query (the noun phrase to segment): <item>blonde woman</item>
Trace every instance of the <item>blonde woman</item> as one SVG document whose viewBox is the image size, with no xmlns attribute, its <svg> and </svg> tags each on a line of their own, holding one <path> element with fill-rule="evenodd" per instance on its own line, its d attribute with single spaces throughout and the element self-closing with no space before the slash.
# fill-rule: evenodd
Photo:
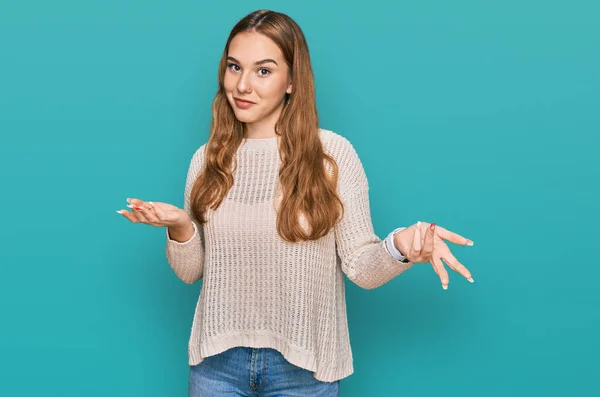
<svg viewBox="0 0 600 397">
<path fill-rule="evenodd" d="M 344 275 L 364 289 L 375 289 L 418 263 L 430 262 L 445 288 L 450 280 L 441 260 L 472 282 L 471 273 L 453 256 L 444 241 L 470 246 L 473 242 L 432 223 L 421 222 L 406 228 L 395 228 L 383 241 L 375 235 L 370 214 L 367 177 L 359 158 L 350 141 L 335 132 L 319 128 L 313 75 L 307 43 L 299 26 L 285 14 L 260 9 L 241 19 L 230 32 L 219 66 L 219 88 L 213 103 L 213 119 L 209 140 L 196 151 L 190 163 L 185 186 L 183 210 L 167 203 L 128 199 L 131 211 L 118 211 L 132 222 L 166 227 L 166 258 L 177 276 L 188 285 L 204 279 L 194 315 L 189 344 L 189 396 L 339 396 L 339 381 L 354 372 L 346 314 Z"/>
</svg>

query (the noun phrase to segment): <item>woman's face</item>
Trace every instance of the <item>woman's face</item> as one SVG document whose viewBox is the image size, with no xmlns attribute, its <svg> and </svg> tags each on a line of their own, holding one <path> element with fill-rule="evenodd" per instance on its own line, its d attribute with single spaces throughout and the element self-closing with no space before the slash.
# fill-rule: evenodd
<svg viewBox="0 0 600 397">
<path fill-rule="evenodd" d="M 278 46 L 269 38 L 259 33 L 243 32 L 236 35 L 230 43 L 227 60 L 227 66 L 224 77 L 224 86 L 227 98 L 234 111 L 236 118 L 241 122 L 262 126 L 266 123 L 270 127 L 274 126 L 284 105 L 285 93 L 292 93 L 292 87 L 288 67 Z M 242 103 L 235 100 L 238 99 L 249 101 L 254 104 Z"/>
</svg>

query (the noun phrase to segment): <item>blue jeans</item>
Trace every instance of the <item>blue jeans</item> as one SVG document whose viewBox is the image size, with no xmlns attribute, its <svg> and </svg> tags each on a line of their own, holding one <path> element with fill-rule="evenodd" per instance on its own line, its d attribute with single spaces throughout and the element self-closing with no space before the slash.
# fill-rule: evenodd
<svg viewBox="0 0 600 397">
<path fill-rule="evenodd" d="M 286 397 L 290 396 L 307 397 L 339 397 L 340 381 L 330 382 L 319 381 L 314 377 L 312 372 L 294 365 L 287 361 L 279 351 L 269 348 L 234 347 L 219 354 L 207 357 L 197 365 L 190 366 L 189 385 L 189 397 L 205 397 L 236 396 L 259 397 Z"/>
</svg>

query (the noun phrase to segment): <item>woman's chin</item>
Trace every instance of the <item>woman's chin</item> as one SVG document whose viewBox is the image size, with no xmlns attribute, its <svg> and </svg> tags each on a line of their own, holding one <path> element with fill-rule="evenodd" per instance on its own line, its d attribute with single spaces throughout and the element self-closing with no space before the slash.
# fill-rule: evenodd
<svg viewBox="0 0 600 397">
<path fill-rule="evenodd" d="M 248 119 L 243 117 L 236 117 L 236 118 L 239 122 L 246 123 L 252 122 Z"/>
<path fill-rule="evenodd" d="M 249 123 L 253 121 L 253 117 L 249 116 L 251 115 L 243 114 L 244 113 L 241 114 L 237 112 L 235 112 L 236 119 L 241 122 L 245 123 Z"/>
</svg>

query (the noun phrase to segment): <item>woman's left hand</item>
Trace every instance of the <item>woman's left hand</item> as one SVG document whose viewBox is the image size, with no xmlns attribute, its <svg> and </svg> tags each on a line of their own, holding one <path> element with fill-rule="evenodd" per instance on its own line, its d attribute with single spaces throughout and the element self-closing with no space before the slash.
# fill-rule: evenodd
<svg viewBox="0 0 600 397">
<path fill-rule="evenodd" d="M 428 262 L 432 264 L 433 269 L 440 278 L 444 289 L 448 289 L 449 279 L 448 273 L 443 265 L 442 260 L 452 269 L 467 278 L 470 282 L 474 282 L 470 272 L 465 266 L 458 261 L 450 251 L 444 240 L 450 241 L 455 244 L 473 246 L 473 241 L 438 226 L 434 223 L 418 222 L 418 223 L 396 233 L 394 237 L 394 243 L 397 249 L 413 263 L 423 263 Z"/>
</svg>

